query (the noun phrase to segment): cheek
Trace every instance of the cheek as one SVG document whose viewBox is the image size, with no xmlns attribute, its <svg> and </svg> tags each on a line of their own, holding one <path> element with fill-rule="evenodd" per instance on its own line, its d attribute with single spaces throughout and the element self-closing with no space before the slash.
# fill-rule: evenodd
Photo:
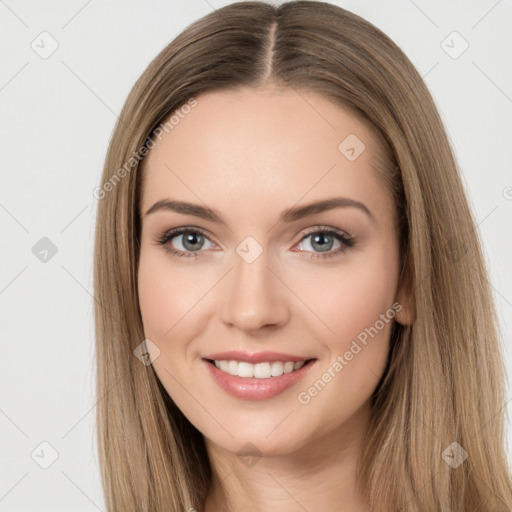
<svg viewBox="0 0 512 512">
<path fill-rule="evenodd" d="M 294 277 L 295 286 L 293 291 L 303 300 L 307 307 L 305 311 L 311 325 L 315 322 L 320 327 L 316 329 L 326 344 L 333 350 L 339 350 L 356 337 L 365 329 L 374 325 L 381 315 L 385 313 L 393 304 L 395 297 L 398 273 L 398 256 L 393 247 L 384 246 L 375 250 L 352 254 L 337 267 L 311 269 L 307 277 Z"/>
<path fill-rule="evenodd" d="M 198 323 L 193 320 L 198 311 L 197 305 L 201 295 L 198 283 L 193 282 L 195 278 L 191 272 L 177 271 L 174 263 L 168 260 L 172 257 L 151 248 L 141 251 L 138 273 L 138 293 L 145 338 L 149 338 L 158 348 L 160 353 L 152 362 L 153 369 L 171 397 L 187 409 L 187 401 L 183 391 L 192 385 L 193 381 L 189 372 L 185 371 L 188 341 L 197 337 Z"/>
<path fill-rule="evenodd" d="M 144 328 L 145 335 L 149 338 L 153 337 L 157 340 L 171 339 L 179 329 L 181 322 L 190 324 L 189 315 L 194 315 L 194 309 L 201 297 L 204 286 L 204 279 L 202 284 L 196 273 L 191 272 L 175 271 L 176 267 L 169 261 L 172 256 L 163 255 L 153 249 L 142 250 L 141 253 L 138 274 L 138 288 L 139 302 Z"/>
<path fill-rule="evenodd" d="M 149 338 L 155 337 L 160 337 L 162 332 L 171 327 L 173 322 L 173 318 L 169 318 L 169 312 L 174 311 L 177 302 L 175 293 L 169 293 L 169 283 L 166 282 L 165 274 L 165 270 L 156 258 L 153 258 L 142 250 L 139 266 L 138 275 L 138 286 L 139 304 L 144 327 L 145 335 Z"/>
</svg>

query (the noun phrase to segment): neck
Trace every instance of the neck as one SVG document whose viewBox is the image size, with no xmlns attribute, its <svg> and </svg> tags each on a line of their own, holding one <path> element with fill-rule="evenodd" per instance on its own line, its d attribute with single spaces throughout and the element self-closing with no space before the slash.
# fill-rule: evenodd
<svg viewBox="0 0 512 512">
<path fill-rule="evenodd" d="M 360 426 L 367 423 L 369 408 L 364 407 L 337 429 L 300 447 L 291 453 L 248 458 L 242 457 L 207 440 L 206 444 L 213 471 L 212 483 L 203 512 L 211 512 L 249 510 L 256 512 L 275 510 L 282 512 L 295 512 L 299 510 L 335 510 L 339 512 L 365 512 L 369 510 L 363 497 L 357 477 L 358 462 L 365 429 Z"/>
</svg>

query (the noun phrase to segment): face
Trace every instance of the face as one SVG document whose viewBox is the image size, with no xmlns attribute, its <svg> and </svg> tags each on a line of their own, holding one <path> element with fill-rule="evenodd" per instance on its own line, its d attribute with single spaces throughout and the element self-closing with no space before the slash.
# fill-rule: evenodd
<svg viewBox="0 0 512 512">
<path fill-rule="evenodd" d="M 242 89 L 232 92 L 207 92 L 197 97 L 197 104 L 151 149 L 145 164 L 145 181 L 141 201 L 142 231 L 138 286 L 144 333 L 161 351 L 152 364 L 156 374 L 178 407 L 211 445 L 236 453 L 250 442 L 263 454 L 289 453 L 324 437 L 358 430 L 367 419 L 370 397 L 384 371 L 393 321 L 407 323 L 406 309 L 399 284 L 399 243 L 392 197 L 375 170 L 379 142 L 367 125 L 318 94 L 265 88 L 257 91 Z M 304 207 L 336 198 L 340 201 L 313 208 Z M 177 207 L 178 203 L 189 203 L 197 207 Z"/>
</svg>

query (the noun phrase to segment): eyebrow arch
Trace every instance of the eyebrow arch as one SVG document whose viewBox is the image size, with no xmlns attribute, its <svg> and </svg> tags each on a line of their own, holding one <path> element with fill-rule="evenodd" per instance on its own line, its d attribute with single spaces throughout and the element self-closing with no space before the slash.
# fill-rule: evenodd
<svg viewBox="0 0 512 512">
<path fill-rule="evenodd" d="M 336 197 L 328 199 L 312 202 L 303 206 L 293 207 L 281 213 L 279 222 L 283 222 L 290 223 L 299 220 L 303 218 L 337 208 L 354 207 L 365 213 L 372 221 L 376 220 L 372 213 L 364 203 L 345 197 Z M 159 200 L 151 206 L 144 216 L 146 216 L 160 210 L 168 210 L 183 214 L 191 215 L 221 224 L 225 224 L 221 217 L 215 210 L 195 204 L 181 201 L 167 200 Z"/>
</svg>

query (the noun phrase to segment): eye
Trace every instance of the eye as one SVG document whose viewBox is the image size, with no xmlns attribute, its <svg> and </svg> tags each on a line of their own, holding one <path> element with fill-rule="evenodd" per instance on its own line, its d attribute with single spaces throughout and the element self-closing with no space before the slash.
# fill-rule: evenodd
<svg viewBox="0 0 512 512">
<path fill-rule="evenodd" d="M 319 258 L 326 258 L 338 255 L 346 251 L 346 249 L 355 245 L 355 239 L 343 232 L 333 228 L 323 227 L 316 228 L 301 239 L 300 245 L 303 245 L 311 247 L 313 251 L 317 251 L 309 256 L 314 259 Z M 332 250 L 336 243 L 338 244 L 337 250 Z M 304 244 L 303 240 L 312 239 L 308 242 Z"/>
<path fill-rule="evenodd" d="M 204 246 L 206 240 L 210 245 L 206 247 L 207 249 L 215 245 L 206 238 L 206 233 L 202 230 L 198 228 L 176 228 L 166 232 L 156 240 L 159 244 L 163 245 L 165 250 L 170 253 L 182 257 L 196 258 L 199 256 L 193 253 L 201 252 L 201 250 Z M 173 239 L 177 239 L 176 245 L 178 245 L 178 248 L 173 247 L 171 242 Z"/>
</svg>

